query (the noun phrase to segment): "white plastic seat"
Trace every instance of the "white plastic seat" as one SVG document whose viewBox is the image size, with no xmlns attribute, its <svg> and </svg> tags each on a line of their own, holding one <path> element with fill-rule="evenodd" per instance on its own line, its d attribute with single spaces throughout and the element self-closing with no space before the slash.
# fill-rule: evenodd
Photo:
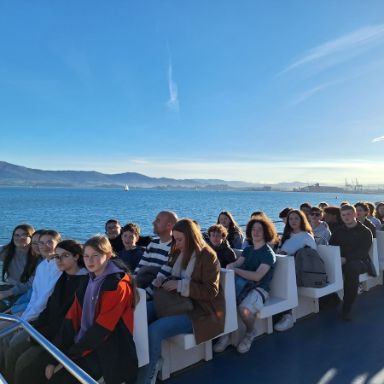
<svg viewBox="0 0 384 384">
<path fill-rule="evenodd" d="M 161 381 L 170 377 L 170 374 L 194 364 L 201 360 L 207 361 L 212 359 L 212 340 L 196 345 L 194 334 L 181 334 L 167 339 L 162 342 L 162 356 L 163 362 L 160 374 Z M 220 284 L 224 293 L 226 308 L 226 313 L 224 331 L 222 335 L 235 331 L 238 328 L 236 310 L 236 300 L 234 280 L 234 272 L 230 270 L 221 269 L 220 278 Z"/>
<path fill-rule="evenodd" d="M 296 319 L 307 315 L 311 313 L 318 313 L 319 309 L 319 304 L 318 299 L 329 294 L 340 292 L 343 288 L 343 282 L 341 260 L 340 251 L 340 247 L 336 246 L 331 246 L 319 245 L 317 248 L 319 254 L 324 262 L 325 269 L 328 277 L 328 283 L 326 286 L 318 288 L 306 287 L 298 287 L 299 303 L 298 308 L 295 309 L 294 314 Z"/>
<path fill-rule="evenodd" d="M 134 328 L 133 337 L 135 342 L 138 360 L 138 366 L 140 367 L 145 365 L 149 363 L 149 352 L 148 331 L 147 314 L 146 297 L 146 293 L 144 289 L 139 288 L 138 290 L 140 298 L 139 302 L 136 306 L 134 313 Z"/>
</svg>

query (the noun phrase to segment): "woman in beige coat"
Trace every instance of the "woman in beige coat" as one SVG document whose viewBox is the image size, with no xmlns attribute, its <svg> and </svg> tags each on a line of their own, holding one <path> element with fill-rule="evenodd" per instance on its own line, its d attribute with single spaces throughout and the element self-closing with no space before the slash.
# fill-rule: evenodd
<svg viewBox="0 0 384 384">
<path fill-rule="evenodd" d="M 223 332 L 225 319 L 225 303 L 223 294 L 220 289 L 219 279 L 220 275 L 220 265 L 215 253 L 205 242 L 197 225 L 191 219 L 182 219 L 177 222 L 173 228 L 174 245 L 167 265 L 162 268 L 154 282 L 157 289 L 176 292 L 183 297 L 191 299 L 193 306 L 191 311 L 159 318 L 156 313 L 154 302 L 149 302 L 147 306 L 148 312 L 150 361 L 148 365 L 140 369 L 139 374 L 138 384 L 150 384 L 157 374 L 161 352 L 161 341 L 166 338 L 185 333 L 194 333 L 197 344 L 211 339 Z"/>
</svg>

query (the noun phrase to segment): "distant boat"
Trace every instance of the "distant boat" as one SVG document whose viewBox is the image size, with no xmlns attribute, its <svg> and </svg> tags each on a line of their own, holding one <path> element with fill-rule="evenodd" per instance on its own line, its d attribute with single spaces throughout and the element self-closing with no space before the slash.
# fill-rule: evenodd
<svg viewBox="0 0 384 384">
<path fill-rule="evenodd" d="M 129 188 L 128 184 L 125 184 L 124 189 L 124 191 L 129 191 Z"/>
</svg>

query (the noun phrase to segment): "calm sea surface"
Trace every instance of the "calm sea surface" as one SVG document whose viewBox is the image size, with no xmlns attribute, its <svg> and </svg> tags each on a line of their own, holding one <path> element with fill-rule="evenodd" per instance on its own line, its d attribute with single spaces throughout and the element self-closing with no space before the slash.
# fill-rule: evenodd
<svg viewBox="0 0 384 384">
<path fill-rule="evenodd" d="M 143 234 L 152 234 L 152 222 L 158 211 L 163 210 L 173 210 L 181 217 L 189 217 L 198 221 L 202 228 L 206 228 L 216 222 L 218 214 L 221 210 L 230 210 L 239 224 L 245 224 L 251 212 L 258 210 L 264 210 L 273 220 L 278 220 L 278 212 L 286 206 L 297 207 L 305 200 L 315 205 L 324 200 L 330 204 L 339 205 L 341 201 L 347 200 L 353 203 L 361 200 L 374 202 L 384 200 L 384 195 L 364 195 L 352 194 L 338 195 L 327 193 L 259 192 L 195 191 L 151 190 L 131 190 L 127 192 L 115 189 L 10 188 L 0 188 L 0 244 L 4 244 L 9 241 L 13 228 L 17 225 L 24 222 L 32 224 L 36 229 L 43 228 L 57 229 L 61 234 L 63 238 L 71 238 L 83 241 L 92 235 L 104 232 L 104 224 L 107 219 L 112 217 L 117 218 L 124 224 L 131 222 L 137 223 L 141 228 Z M 282 230 L 281 224 L 277 224 L 278 230 Z"/>
</svg>

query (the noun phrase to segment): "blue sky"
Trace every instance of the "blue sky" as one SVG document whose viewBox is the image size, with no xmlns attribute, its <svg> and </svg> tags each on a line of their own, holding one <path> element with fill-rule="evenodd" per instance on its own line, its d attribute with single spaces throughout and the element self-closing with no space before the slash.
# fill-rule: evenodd
<svg viewBox="0 0 384 384">
<path fill-rule="evenodd" d="M 384 4 L 383 0 L 266 1 L 248 0 L 138 1 L 13 1 L 0 1 L 0 160 L 33 168 L 91 170 L 112 173 L 135 171 L 151 176 L 215 178 L 261 182 L 298 181 L 343 184 L 345 179 L 358 178 L 361 183 L 384 184 Z"/>
</svg>

